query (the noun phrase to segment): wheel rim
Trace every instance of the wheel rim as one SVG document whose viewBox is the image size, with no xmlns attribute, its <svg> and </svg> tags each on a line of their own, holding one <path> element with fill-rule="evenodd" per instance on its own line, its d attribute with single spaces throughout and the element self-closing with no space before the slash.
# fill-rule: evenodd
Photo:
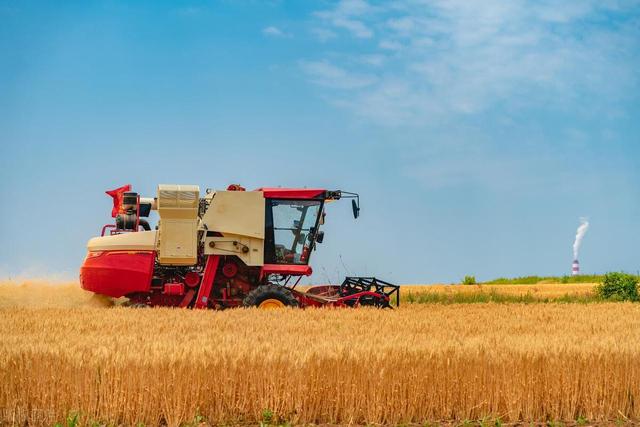
<svg viewBox="0 0 640 427">
<path fill-rule="evenodd" d="M 261 309 L 275 309 L 284 308 L 285 304 L 281 301 L 277 299 L 272 298 L 264 300 L 257 306 Z"/>
</svg>

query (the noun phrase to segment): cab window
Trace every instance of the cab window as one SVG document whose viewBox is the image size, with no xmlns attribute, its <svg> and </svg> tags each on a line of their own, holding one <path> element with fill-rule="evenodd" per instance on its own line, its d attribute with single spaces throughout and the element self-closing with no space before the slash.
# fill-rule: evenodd
<svg viewBox="0 0 640 427">
<path fill-rule="evenodd" d="M 318 217 L 322 207 L 322 200 L 298 200 L 268 199 L 266 204 L 265 243 L 265 262 L 277 264 L 308 264 L 310 254 L 314 236 L 314 232 L 317 228 Z"/>
</svg>

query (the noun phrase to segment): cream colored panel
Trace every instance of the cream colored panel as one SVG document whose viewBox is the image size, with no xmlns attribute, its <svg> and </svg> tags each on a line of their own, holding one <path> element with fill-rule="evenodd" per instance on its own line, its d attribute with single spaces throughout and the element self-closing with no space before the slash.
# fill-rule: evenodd
<svg viewBox="0 0 640 427">
<path fill-rule="evenodd" d="M 244 236 L 231 234 L 226 234 L 221 237 L 206 237 L 204 250 L 206 255 L 233 255 L 238 256 L 247 266 L 259 266 L 263 265 L 263 252 L 264 242 L 262 239 L 252 238 Z"/>
<path fill-rule="evenodd" d="M 157 208 L 161 217 L 177 219 L 196 219 L 199 205 L 199 187 L 194 185 L 172 185 L 162 184 L 158 186 Z"/>
<path fill-rule="evenodd" d="M 170 208 L 174 207 L 187 208 L 197 207 L 199 202 L 199 187 L 196 185 L 178 185 L 160 184 L 158 187 L 158 207 L 161 208 L 165 207 Z"/>
<path fill-rule="evenodd" d="M 161 264 L 180 265 L 192 265 L 196 263 L 197 259 L 197 226 L 196 222 L 192 220 L 170 219 L 161 219 L 162 228 L 161 226 L 159 261 Z"/>
<path fill-rule="evenodd" d="M 159 263 L 167 265 L 192 265 L 197 263 L 197 230 L 199 199 L 199 187 L 192 185 L 168 185 L 164 184 L 158 186 L 157 208 L 160 216 L 158 241 L 159 251 Z"/>
<path fill-rule="evenodd" d="M 252 191 L 217 191 L 214 196 L 207 211 L 203 217 L 203 222 L 209 231 L 216 231 L 225 234 L 233 234 L 252 237 L 264 240 L 265 200 L 262 192 Z"/>
<path fill-rule="evenodd" d="M 87 247 L 89 251 L 100 251 L 137 250 L 154 251 L 156 248 L 156 230 L 151 231 L 147 231 L 124 233 L 116 235 L 100 237 L 96 237 L 89 240 Z"/>
</svg>

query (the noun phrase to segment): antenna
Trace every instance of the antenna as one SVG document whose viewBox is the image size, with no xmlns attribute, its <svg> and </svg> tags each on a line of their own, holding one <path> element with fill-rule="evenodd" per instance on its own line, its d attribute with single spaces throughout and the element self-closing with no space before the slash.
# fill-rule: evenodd
<svg viewBox="0 0 640 427">
<path fill-rule="evenodd" d="M 351 274 L 349 270 L 346 266 L 342 258 L 342 256 L 343 255 L 339 254 L 339 259 L 348 276 L 351 276 Z"/>
<path fill-rule="evenodd" d="M 331 284 L 332 282 L 325 267 L 323 266 L 321 266 L 321 269 L 325 278 L 326 278 L 327 284 Z"/>
</svg>

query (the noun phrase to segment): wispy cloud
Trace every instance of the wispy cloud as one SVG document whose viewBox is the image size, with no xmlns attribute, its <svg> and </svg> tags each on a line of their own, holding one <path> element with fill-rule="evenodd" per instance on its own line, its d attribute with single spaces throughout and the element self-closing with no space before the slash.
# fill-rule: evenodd
<svg viewBox="0 0 640 427">
<path fill-rule="evenodd" d="M 186 17 L 195 17 L 200 15 L 203 13 L 203 9 L 199 7 L 193 6 L 187 6 L 176 9 L 176 12 L 178 15 Z"/>
<path fill-rule="evenodd" d="M 561 2 L 518 0 L 485 0 L 480 2 L 464 0 L 401 0 L 391 3 L 370 4 L 363 0 L 342 0 L 332 7 L 314 12 L 312 25 L 316 34 L 331 34 L 318 40 L 336 39 L 299 63 L 308 80 L 322 89 L 321 96 L 333 105 L 348 111 L 368 124 L 411 130 L 428 150 L 411 150 L 412 156 L 404 160 L 401 173 L 432 188 L 463 183 L 488 187 L 501 191 L 519 186 L 535 188 L 541 178 L 527 171 L 527 163 L 534 159 L 552 169 L 562 170 L 562 163 L 554 160 L 552 143 L 525 122 L 550 111 L 557 117 L 567 117 L 584 119 L 615 114 L 621 103 L 639 94 L 640 38 L 640 6 L 636 3 L 624 3 L 613 0 L 584 0 Z M 548 182 L 549 186 L 562 185 L 563 174 L 558 172 Z M 535 146 L 523 159 L 523 147 L 528 144 Z M 562 144 L 566 147 L 571 144 L 563 139 Z M 519 144 L 519 151 L 509 149 Z M 455 128 L 455 141 L 450 135 Z M 566 136 L 558 129 L 559 138 Z"/>
<path fill-rule="evenodd" d="M 269 37 L 282 38 L 287 37 L 291 37 L 291 34 L 285 32 L 279 28 L 274 26 L 270 26 L 263 28 L 262 33 L 265 35 Z"/>
<path fill-rule="evenodd" d="M 638 8 L 627 10 L 617 3 L 589 1 L 557 3 L 518 1 L 506 2 L 495 0 L 472 2 L 464 0 L 437 0 L 427 3 L 411 0 L 399 1 L 387 6 L 373 6 L 363 0 L 344 0 L 331 9 L 316 12 L 315 32 L 366 40 L 372 59 L 391 55 L 390 61 L 353 61 L 336 59 L 335 50 L 328 56 L 307 60 L 340 70 L 340 75 L 367 75 L 367 85 L 352 85 L 349 96 L 338 95 L 339 103 L 361 116 L 392 124 L 437 120 L 434 114 L 473 114 L 506 103 L 516 108 L 540 105 L 563 108 L 581 95 L 610 99 L 625 95 L 639 80 L 632 64 L 639 65 L 638 42 L 640 38 Z M 327 87 L 333 87 L 317 80 L 317 69 L 304 68 L 313 81 Z M 342 57 L 348 57 L 349 47 L 345 47 Z"/>
<path fill-rule="evenodd" d="M 316 12 L 315 15 L 330 25 L 336 28 L 346 30 L 354 36 L 358 38 L 371 38 L 374 34 L 373 30 L 361 19 L 373 13 L 376 9 L 363 0 L 342 0 L 334 9 Z"/>
<path fill-rule="evenodd" d="M 317 39 L 322 42 L 325 42 L 338 37 L 338 35 L 333 31 L 329 29 L 325 28 L 314 28 L 312 29 L 311 30 L 311 34 Z"/>
<path fill-rule="evenodd" d="M 386 56 L 381 54 L 365 54 L 357 57 L 358 60 L 366 64 L 378 67 L 383 65 L 386 59 Z"/>
<path fill-rule="evenodd" d="M 328 88 L 344 90 L 364 88 L 374 83 L 376 79 L 370 75 L 353 73 L 349 72 L 326 61 L 301 61 L 300 65 L 314 83 Z"/>
</svg>

